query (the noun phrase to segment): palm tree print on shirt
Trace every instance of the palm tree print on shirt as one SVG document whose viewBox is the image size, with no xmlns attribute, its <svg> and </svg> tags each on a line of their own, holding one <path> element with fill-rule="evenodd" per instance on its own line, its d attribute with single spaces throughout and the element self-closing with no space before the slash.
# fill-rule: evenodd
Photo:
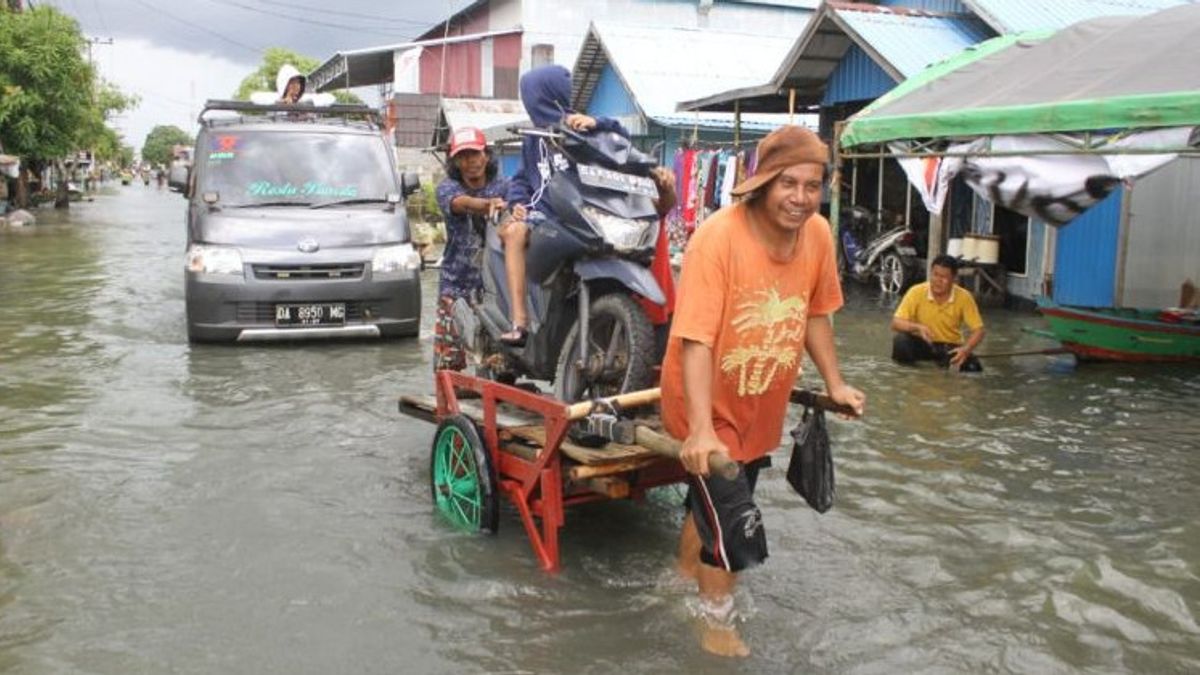
<svg viewBox="0 0 1200 675">
<path fill-rule="evenodd" d="M 752 298 L 737 305 L 738 313 L 731 323 L 737 335 L 738 346 L 728 351 L 721 360 L 721 371 L 726 374 L 737 372 L 739 397 L 759 395 L 766 391 L 780 371 L 793 374 L 798 363 L 806 324 L 807 302 L 801 295 L 781 299 L 777 288 L 756 291 Z"/>
</svg>

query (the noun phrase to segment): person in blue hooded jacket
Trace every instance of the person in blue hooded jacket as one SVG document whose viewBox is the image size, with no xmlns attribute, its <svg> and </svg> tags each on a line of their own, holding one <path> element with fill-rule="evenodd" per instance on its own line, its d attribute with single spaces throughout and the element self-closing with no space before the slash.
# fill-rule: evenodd
<svg viewBox="0 0 1200 675">
<path fill-rule="evenodd" d="M 528 333 L 526 303 L 525 249 L 528 243 L 529 231 L 543 219 L 548 206 L 541 199 L 542 191 L 552 172 L 566 167 L 566 159 L 541 138 L 527 136 L 522 139 L 521 164 L 510 182 L 505 202 L 513 206 L 512 218 L 504 222 L 497 231 L 505 247 L 506 278 L 512 293 L 511 330 L 501 336 L 501 341 L 516 346 L 524 344 Z M 615 131 L 627 137 L 628 133 L 617 120 L 601 117 L 596 118 L 570 110 L 571 76 L 567 69 L 557 64 L 534 68 L 521 77 L 519 84 L 521 98 L 528 115 L 535 126 L 542 128 L 561 123 L 577 131 Z"/>
</svg>

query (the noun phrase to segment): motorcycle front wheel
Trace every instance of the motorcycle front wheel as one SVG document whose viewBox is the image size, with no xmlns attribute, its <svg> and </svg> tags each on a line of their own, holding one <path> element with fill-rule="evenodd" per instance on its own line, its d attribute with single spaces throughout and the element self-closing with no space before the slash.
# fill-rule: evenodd
<svg viewBox="0 0 1200 675">
<path fill-rule="evenodd" d="M 654 362 L 655 346 L 653 328 L 644 311 L 630 296 L 618 293 L 611 293 L 602 296 L 591 304 L 589 314 L 587 360 L 580 359 L 580 322 L 576 320 L 565 339 L 556 370 L 555 392 L 560 401 L 575 402 L 649 388 L 655 384 Z"/>
<path fill-rule="evenodd" d="M 905 286 L 907 271 L 903 262 L 895 252 L 887 252 L 880 261 L 879 276 L 880 289 L 883 293 L 891 295 L 899 293 Z"/>
</svg>

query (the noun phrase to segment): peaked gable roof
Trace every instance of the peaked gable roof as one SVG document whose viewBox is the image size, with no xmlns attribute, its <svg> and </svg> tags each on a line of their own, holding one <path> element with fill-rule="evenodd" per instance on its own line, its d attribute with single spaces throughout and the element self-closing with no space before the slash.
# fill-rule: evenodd
<svg viewBox="0 0 1200 675">
<path fill-rule="evenodd" d="M 979 19 L 971 15 L 939 12 L 847 2 L 825 2 L 818 10 L 770 80 L 758 85 L 686 101 L 680 106 L 680 110 L 732 110 L 735 101 L 740 101 L 743 111 L 779 112 L 787 110 L 789 90 L 796 90 L 796 103 L 799 108 L 816 106 L 820 102 L 828 80 L 851 46 L 858 45 L 896 81 L 901 81 L 921 70 L 993 35 L 993 31 Z"/>
</svg>

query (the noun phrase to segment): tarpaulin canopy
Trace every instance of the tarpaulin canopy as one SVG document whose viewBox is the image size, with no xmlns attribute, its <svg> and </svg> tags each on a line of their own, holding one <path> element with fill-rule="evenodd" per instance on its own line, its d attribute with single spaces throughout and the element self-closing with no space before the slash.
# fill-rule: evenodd
<svg viewBox="0 0 1200 675">
<path fill-rule="evenodd" d="M 1140 17 L 1106 17 L 1085 21 L 1052 34 L 1044 32 L 1000 37 L 983 43 L 912 77 L 850 119 L 841 133 L 840 145 L 846 148 L 903 139 L 966 139 L 987 136 L 1136 129 L 1200 125 L 1200 21 L 1200 4 L 1188 4 Z"/>
</svg>

